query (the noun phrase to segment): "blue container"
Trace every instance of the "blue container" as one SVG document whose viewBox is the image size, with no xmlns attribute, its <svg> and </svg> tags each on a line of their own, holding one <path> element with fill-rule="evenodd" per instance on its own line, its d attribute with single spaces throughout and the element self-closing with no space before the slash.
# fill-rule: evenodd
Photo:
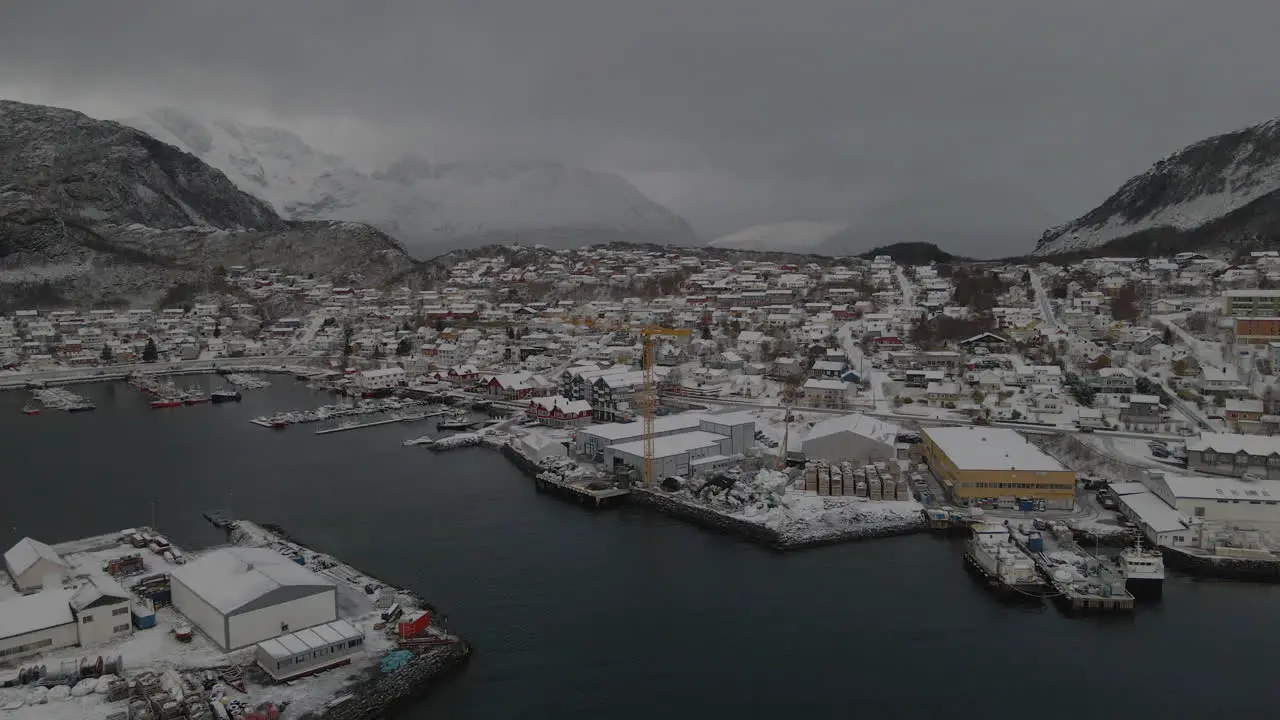
<svg viewBox="0 0 1280 720">
<path fill-rule="evenodd" d="M 154 628 L 156 623 L 156 617 L 154 611 L 138 608 L 132 609 L 132 621 L 134 626 L 139 629 L 147 629 Z"/>
<path fill-rule="evenodd" d="M 1044 548 L 1044 541 L 1042 536 L 1037 535 L 1033 535 L 1028 538 L 1028 549 L 1033 552 L 1043 552 Z"/>
<path fill-rule="evenodd" d="M 1024 511 L 1034 511 L 1034 501 L 1030 500 L 1024 500 L 1019 502 L 1019 510 Z"/>
<path fill-rule="evenodd" d="M 306 561 L 305 557 L 300 554 L 292 556 L 292 559 L 295 563 L 301 565 L 305 565 Z"/>
</svg>

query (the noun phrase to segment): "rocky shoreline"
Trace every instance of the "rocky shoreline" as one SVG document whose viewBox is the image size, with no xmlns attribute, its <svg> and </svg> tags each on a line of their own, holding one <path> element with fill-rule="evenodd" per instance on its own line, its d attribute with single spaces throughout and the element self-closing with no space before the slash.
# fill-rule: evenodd
<svg viewBox="0 0 1280 720">
<path fill-rule="evenodd" d="M 440 647 L 415 656 L 410 662 L 389 674 L 381 674 L 377 664 L 371 667 L 367 678 L 348 690 L 347 698 L 321 711 L 300 716 L 300 720 L 373 720 L 389 716 L 424 696 L 443 680 L 462 669 L 470 659 L 473 650 L 464 641 Z"/>
</svg>

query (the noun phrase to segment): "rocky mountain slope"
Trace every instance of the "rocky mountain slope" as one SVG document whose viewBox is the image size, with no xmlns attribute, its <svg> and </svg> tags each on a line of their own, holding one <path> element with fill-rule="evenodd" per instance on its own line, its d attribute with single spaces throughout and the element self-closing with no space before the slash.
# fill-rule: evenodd
<svg viewBox="0 0 1280 720">
<path fill-rule="evenodd" d="M 73 302 L 129 301 L 155 295 L 176 284 L 207 282 L 214 267 L 241 264 L 269 265 L 296 272 L 376 283 L 412 270 L 414 262 L 389 236 L 368 227 L 345 223 L 285 221 L 264 201 L 242 192 L 221 173 L 195 157 L 135 129 L 113 122 L 96 120 L 71 110 L 0 100 L 0 293 Z"/>
<path fill-rule="evenodd" d="M 1139 238 L 1176 238 L 1198 246 L 1225 245 L 1245 234 L 1268 231 L 1267 224 L 1258 219 L 1280 213 L 1280 207 L 1266 208 L 1280 201 L 1280 118 L 1197 142 L 1155 163 L 1149 170 L 1128 180 L 1097 208 L 1066 224 L 1046 230 L 1033 251 L 1036 256 L 1088 250 L 1116 242 L 1127 247 L 1146 247 Z"/>
<path fill-rule="evenodd" d="M 801 253 L 813 251 L 829 238 L 846 229 L 847 224 L 803 221 L 794 221 L 751 226 L 711 241 L 708 245 L 719 248 L 746 250 L 796 252 Z"/>
<path fill-rule="evenodd" d="M 574 247 L 610 241 L 650 242 L 688 246 L 701 242 L 686 221 L 650 199 L 620 176 L 547 162 L 432 163 L 408 154 L 389 166 L 371 174 L 363 173 L 341 158 L 316 151 L 296 135 L 283 129 L 255 126 L 227 119 L 205 119 L 175 108 L 162 108 L 121 121 L 181 148 L 223 171 L 238 187 L 267 201 L 286 218 L 367 222 L 397 238 L 415 257 L 429 257 L 452 249 L 515 241 L 559 247 Z"/>
</svg>

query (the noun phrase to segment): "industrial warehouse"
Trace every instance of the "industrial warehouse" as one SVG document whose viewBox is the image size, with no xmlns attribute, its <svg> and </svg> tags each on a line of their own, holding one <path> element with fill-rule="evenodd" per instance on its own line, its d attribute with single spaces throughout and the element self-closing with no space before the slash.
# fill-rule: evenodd
<svg viewBox="0 0 1280 720">
<path fill-rule="evenodd" d="M 1029 442 L 1013 430 L 984 427 L 926 427 L 921 430 L 924 458 L 953 501 L 960 504 L 969 505 L 991 500 L 1010 501 L 1017 499 L 1042 500 L 1048 509 L 1072 509 L 1075 503 L 1076 474 Z"/>
</svg>

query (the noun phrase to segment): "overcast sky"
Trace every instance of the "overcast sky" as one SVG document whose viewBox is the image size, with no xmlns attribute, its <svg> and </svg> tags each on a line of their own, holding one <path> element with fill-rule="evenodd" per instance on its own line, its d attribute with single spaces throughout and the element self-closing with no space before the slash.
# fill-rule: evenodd
<svg viewBox="0 0 1280 720">
<path fill-rule="evenodd" d="M 972 180 L 1009 187 L 1009 196 L 977 211 L 998 225 L 1001 202 L 1037 204 L 1051 220 L 1065 220 L 1091 207 L 1129 176 L 1190 141 L 1280 115 L 1280 6 L 1273 0 L 553 0 L 43 0 L 13 2 L 0 13 L 0 97 L 72 106 L 98 116 L 121 117 L 158 104 L 213 104 L 239 117 L 277 117 L 323 147 L 368 164 L 409 149 L 439 161 L 487 156 L 549 157 L 619 172 L 714 236 L 751 223 L 786 220 L 849 220 L 877 200 Z"/>
</svg>

